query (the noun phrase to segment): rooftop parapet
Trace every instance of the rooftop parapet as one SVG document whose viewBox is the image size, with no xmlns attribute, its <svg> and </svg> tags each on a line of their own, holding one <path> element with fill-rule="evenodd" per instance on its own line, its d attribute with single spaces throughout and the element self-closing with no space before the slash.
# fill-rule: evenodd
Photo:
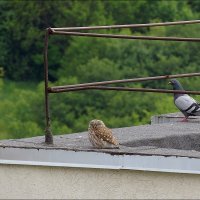
<svg viewBox="0 0 200 200">
<path fill-rule="evenodd" d="M 16 164 L 39 165 L 71 167 L 97 168 L 142 170 L 153 171 L 179 172 L 182 173 L 196 173 L 200 174 L 200 123 L 193 123 L 171 122 L 169 123 L 156 124 L 119 128 L 113 129 L 113 133 L 118 139 L 120 143 L 120 149 L 95 149 L 89 142 L 87 132 L 55 136 L 55 141 L 53 145 L 48 145 L 44 143 L 44 137 L 42 136 L 22 139 L 0 140 L 0 163 L 7 164 Z"/>
</svg>

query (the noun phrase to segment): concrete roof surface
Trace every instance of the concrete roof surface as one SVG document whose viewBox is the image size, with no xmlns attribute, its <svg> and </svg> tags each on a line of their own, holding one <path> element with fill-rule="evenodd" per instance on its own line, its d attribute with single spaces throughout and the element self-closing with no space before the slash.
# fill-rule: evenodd
<svg viewBox="0 0 200 200">
<path fill-rule="evenodd" d="M 174 123 L 158 124 L 137 126 L 121 128 L 112 129 L 114 134 L 118 139 L 120 143 L 120 149 L 96 149 L 89 143 L 88 136 L 88 132 L 74 133 L 75 134 L 55 135 L 54 138 L 54 145 L 48 145 L 44 143 L 44 136 L 41 136 L 30 138 L 3 140 L 0 141 L 0 148 L 19 148 L 42 149 L 57 149 L 78 151 L 91 152 L 102 152 L 114 155 L 149 155 L 178 156 L 183 157 L 200 158 L 200 124 L 187 122 L 186 123 L 180 122 L 172 122 Z"/>
</svg>

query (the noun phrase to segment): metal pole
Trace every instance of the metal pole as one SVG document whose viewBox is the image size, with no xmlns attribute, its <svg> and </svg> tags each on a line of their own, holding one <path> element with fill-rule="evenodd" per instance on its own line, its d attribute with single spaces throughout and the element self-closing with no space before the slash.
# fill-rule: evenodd
<svg viewBox="0 0 200 200">
<path fill-rule="evenodd" d="M 51 131 L 50 122 L 49 104 L 49 100 L 48 87 L 48 40 L 49 34 L 50 29 L 48 29 L 50 28 L 46 29 L 45 37 L 45 41 L 44 56 L 44 68 L 45 84 L 45 108 L 46 120 L 45 137 L 45 143 L 49 144 L 53 144 L 53 136 Z"/>
<path fill-rule="evenodd" d="M 126 79 L 118 80 L 104 81 L 100 82 L 86 83 L 72 85 L 58 86 L 51 87 L 50 90 L 58 89 L 73 88 L 79 87 L 92 86 L 105 85 L 117 83 L 125 83 L 136 82 L 147 81 L 154 80 L 169 79 L 174 78 L 189 77 L 200 76 L 200 73 L 189 73 L 185 74 L 182 74 L 170 75 L 156 76 L 152 77 L 138 78 Z"/>
<path fill-rule="evenodd" d="M 168 22 L 151 23 L 147 24 L 137 24 L 121 25 L 114 25 L 102 26 L 98 26 L 82 27 L 68 27 L 56 28 L 52 28 L 53 30 L 58 31 L 68 31 L 85 30 L 93 30 L 104 29 L 108 29 L 125 28 L 133 28 L 150 27 L 163 26 L 178 25 L 191 24 L 195 24 L 200 23 L 200 20 L 192 20 L 188 21 L 184 21 Z"/>
<path fill-rule="evenodd" d="M 49 93 L 54 93 L 69 92 L 73 91 L 90 90 L 111 90 L 124 91 L 128 91 L 145 92 L 162 93 L 170 93 L 187 94 L 191 94 L 200 95 L 200 91 L 192 91 L 178 90 L 174 90 L 158 89 L 142 88 L 138 88 L 120 87 L 116 87 L 98 86 L 84 86 L 86 87 L 70 88 L 66 88 L 58 89 L 60 88 L 55 89 L 49 88 Z"/>
<path fill-rule="evenodd" d="M 189 42 L 200 42 L 200 38 L 190 38 L 172 37 L 165 37 L 147 36 L 141 36 L 125 35 L 109 34 L 91 33 L 72 32 L 59 31 L 55 31 L 52 29 L 51 28 L 52 34 L 61 35 L 81 36 L 88 37 L 96 37 L 111 38 L 128 39 L 133 39 L 150 40 L 174 41 L 179 41 L 184 42 L 182 41 Z"/>
</svg>

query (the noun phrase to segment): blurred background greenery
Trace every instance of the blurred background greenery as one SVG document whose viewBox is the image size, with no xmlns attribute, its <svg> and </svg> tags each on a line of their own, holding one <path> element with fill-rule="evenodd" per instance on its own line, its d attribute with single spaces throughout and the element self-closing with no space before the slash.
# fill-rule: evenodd
<svg viewBox="0 0 200 200">
<path fill-rule="evenodd" d="M 19 138 L 40 135 L 44 134 L 44 93 L 43 68 L 44 29 L 48 27 L 61 27 L 145 23 L 200 19 L 200 0 L 159 0 L 79 0 L 46 1 L 40 0 L 24 1 L 16 0 L 8 1 L 0 0 L 0 65 L 3 76 L 0 80 L 0 139 L 7 138 Z M 119 79 L 181 73 L 198 72 L 200 64 L 199 44 L 194 42 L 177 42 L 129 40 L 97 38 L 90 38 L 59 36 L 50 37 L 49 54 L 49 76 L 52 85 L 61 85 L 104 80 Z M 74 93 L 50 94 L 52 127 L 54 134 L 64 134 L 87 130 L 88 122 L 94 118 L 102 119 L 108 127 L 123 127 L 149 123 L 152 115 L 177 111 L 173 103 L 173 98 L 171 94 L 163 94 L 128 92 L 100 91 L 82 91 Z M 184 25 L 152 28 L 103 30 L 98 32 L 124 34 L 166 36 L 199 37 L 200 25 L 196 25 Z M 151 88 L 169 88 L 166 81 L 151 81 L 134 84 L 124 84 L 128 86 Z M 180 80 L 185 89 L 199 90 L 199 78 L 185 78 Z M 195 96 L 196 100 L 200 98 Z"/>
</svg>

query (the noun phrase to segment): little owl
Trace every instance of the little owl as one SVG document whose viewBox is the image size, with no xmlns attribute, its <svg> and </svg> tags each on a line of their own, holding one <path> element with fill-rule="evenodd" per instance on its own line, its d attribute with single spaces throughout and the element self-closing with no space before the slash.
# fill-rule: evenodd
<svg viewBox="0 0 200 200">
<path fill-rule="evenodd" d="M 100 120 L 95 119 L 89 122 L 88 132 L 89 140 L 94 147 L 99 148 L 119 148 L 119 144 L 115 137 L 112 134 L 112 133 L 111 129 L 107 128 L 104 123 L 104 122 Z"/>
</svg>

